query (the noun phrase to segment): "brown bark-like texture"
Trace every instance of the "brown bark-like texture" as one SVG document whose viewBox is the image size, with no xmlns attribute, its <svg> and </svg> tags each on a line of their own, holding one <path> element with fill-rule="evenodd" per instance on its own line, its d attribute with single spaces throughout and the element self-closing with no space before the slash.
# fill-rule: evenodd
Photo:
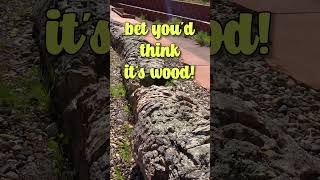
<svg viewBox="0 0 320 180">
<path fill-rule="evenodd" d="M 109 54 L 101 55 L 95 54 L 91 49 L 89 43 L 90 36 L 94 31 L 97 23 L 99 19 L 109 19 L 109 1 L 103 0 L 97 0 L 93 1 L 89 0 L 73 1 L 65 0 L 61 1 L 51 0 L 40 0 L 35 3 L 34 12 L 34 37 L 39 46 L 41 55 L 41 67 L 47 83 L 52 87 L 51 94 L 56 112 L 58 115 L 63 132 L 71 141 L 69 150 L 74 168 L 76 172 L 76 179 L 84 180 L 89 179 L 104 180 L 109 178 L 109 84 Z M 46 11 L 51 8 L 58 8 L 62 13 L 73 12 L 77 13 L 77 19 L 80 21 L 79 26 L 76 30 L 76 38 L 83 34 L 87 36 L 87 41 L 80 51 L 74 55 L 67 55 L 65 52 L 57 56 L 53 56 L 47 52 L 45 42 L 45 35 Z M 87 22 L 81 22 L 84 11 L 92 13 L 90 20 Z"/>
</svg>

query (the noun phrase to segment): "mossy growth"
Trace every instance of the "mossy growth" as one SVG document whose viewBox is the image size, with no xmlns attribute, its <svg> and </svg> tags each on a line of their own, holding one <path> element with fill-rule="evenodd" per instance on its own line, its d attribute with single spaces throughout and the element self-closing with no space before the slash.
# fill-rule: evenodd
<svg viewBox="0 0 320 180">
<path fill-rule="evenodd" d="M 180 25 L 182 22 L 182 20 L 178 18 L 172 17 L 174 18 L 171 18 L 168 22 L 168 24 Z"/>
<path fill-rule="evenodd" d="M 119 146 L 119 154 L 121 158 L 125 163 L 130 164 L 132 159 L 132 154 L 131 150 L 130 143 L 129 139 L 126 136 L 122 141 L 120 145 Z"/>
<path fill-rule="evenodd" d="M 125 180 L 124 176 L 123 176 L 121 171 L 119 167 L 117 165 L 115 168 L 115 180 Z"/>
<path fill-rule="evenodd" d="M 71 140 L 62 134 L 62 133 L 58 135 L 58 136 L 50 138 L 48 141 L 48 147 L 51 151 L 52 152 L 50 156 L 50 158 L 54 164 L 54 170 L 57 176 L 60 177 L 64 177 L 63 171 L 64 171 L 65 166 L 67 163 L 67 161 L 66 161 L 63 148 L 64 146 L 69 144 L 70 141 Z"/>
<path fill-rule="evenodd" d="M 118 98 L 125 97 L 126 93 L 126 89 L 125 89 L 124 85 L 120 84 L 116 85 L 111 85 L 110 89 L 111 97 L 116 98 Z"/>
<path fill-rule="evenodd" d="M 158 19 L 154 21 L 153 20 L 152 25 L 159 25 L 164 24 L 159 20 Z"/>
<path fill-rule="evenodd" d="M 166 81 L 164 86 L 167 87 L 174 86 L 176 84 L 174 84 L 172 79 Z"/>
<path fill-rule="evenodd" d="M 130 109 L 128 105 L 124 105 L 123 109 L 125 113 L 129 115 L 130 113 Z"/>
<path fill-rule="evenodd" d="M 146 21 L 146 16 L 144 15 L 140 15 L 139 18 L 140 20 L 145 21 Z"/>
<path fill-rule="evenodd" d="M 195 41 L 201 46 L 210 46 L 210 36 L 205 32 L 203 32 L 201 31 L 197 33 L 194 37 Z"/>
<path fill-rule="evenodd" d="M 131 137 L 133 130 L 132 124 L 131 126 L 128 122 L 125 122 L 124 125 L 124 129 L 126 130 L 126 134 L 128 138 Z"/>
<path fill-rule="evenodd" d="M 49 111 L 51 102 L 50 101 L 50 93 L 48 89 L 41 83 L 41 77 L 38 68 L 31 68 L 25 75 L 17 77 L 14 81 L 6 81 L 1 78 L 0 85 L 0 104 L 4 106 L 8 106 L 12 108 L 24 110 L 28 108 L 32 105 L 38 108 L 43 111 Z"/>
</svg>

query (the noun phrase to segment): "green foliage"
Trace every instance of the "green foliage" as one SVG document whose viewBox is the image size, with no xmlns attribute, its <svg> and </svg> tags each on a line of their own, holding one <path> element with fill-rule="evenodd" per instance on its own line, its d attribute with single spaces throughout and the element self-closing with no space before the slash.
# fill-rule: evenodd
<svg viewBox="0 0 320 180">
<path fill-rule="evenodd" d="M 69 138 L 66 137 L 62 134 L 60 134 L 56 137 L 52 138 L 49 139 L 48 143 L 48 147 L 52 152 L 52 153 L 50 157 L 54 164 L 55 172 L 58 177 L 62 177 L 63 176 L 63 172 L 65 161 L 64 155 L 63 146 L 69 144 Z"/>
<path fill-rule="evenodd" d="M 124 180 L 124 176 L 123 176 L 121 171 L 119 167 L 117 165 L 115 168 L 115 179 L 118 180 Z"/>
<path fill-rule="evenodd" d="M 24 100 L 22 99 L 17 98 L 17 92 L 13 91 L 12 89 L 12 85 L 7 82 L 1 81 L 0 84 L 0 101 L 2 105 L 14 107 L 18 106 L 18 105 L 23 103 L 20 101 Z"/>
<path fill-rule="evenodd" d="M 30 81 L 28 89 L 30 90 L 30 96 L 33 98 L 37 99 L 40 109 L 47 111 L 49 111 L 50 105 L 50 93 L 47 89 L 40 81 L 39 77 L 40 77 L 39 71 L 35 70 L 31 73 L 31 76 Z"/>
<path fill-rule="evenodd" d="M 61 176 L 61 174 L 63 167 L 64 160 L 63 155 L 63 150 L 62 150 L 60 145 L 52 138 L 53 139 L 49 139 L 48 144 L 48 148 L 52 150 L 52 153 L 50 157 L 53 162 L 55 167 L 54 168 L 56 175 Z"/>
<path fill-rule="evenodd" d="M 119 85 L 111 85 L 110 90 L 111 95 L 114 99 L 115 98 L 125 97 L 126 93 L 125 87 L 121 84 L 117 84 Z"/>
<path fill-rule="evenodd" d="M 158 25 L 163 24 L 160 20 L 156 19 L 158 20 L 152 22 L 153 25 Z"/>
<path fill-rule="evenodd" d="M 127 122 L 125 122 L 124 125 L 124 127 L 127 133 L 127 136 L 130 137 L 133 131 L 133 127 Z"/>
<path fill-rule="evenodd" d="M 143 22 L 144 21 L 146 20 L 146 16 L 144 15 L 140 15 L 139 19 L 140 18 Z"/>
<path fill-rule="evenodd" d="M 179 24 L 179 26 L 182 21 L 181 19 L 173 17 L 173 19 L 172 17 L 168 23 L 169 24 L 175 24 L 173 25 Z"/>
<path fill-rule="evenodd" d="M 36 105 L 41 110 L 45 111 L 49 111 L 50 105 L 50 94 L 40 81 L 40 75 L 38 69 L 32 68 L 24 76 L 18 77 L 15 81 L 11 82 L 6 82 L 3 80 L 1 80 L 0 85 L 0 104 L 19 109 L 25 109 L 32 105 Z"/>
<path fill-rule="evenodd" d="M 127 163 L 129 164 L 131 162 L 132 156 L 131 150 L 130 143 L 129 139 L 127 138 L 128 137 L 124 138 L 119 146 L 120 150 L 119 154 L 122 160 L 123 160 Z"/>
<path fill-rule="evenodd" d="M 167 87 L 174 86 L 174 82 L 173 84 L 172 80 L 169 80 L 165 82 L 165 87 Z"/>
<path fill-rule="evenodd" d="M 124 105 L 123 109 L 125 113 L 130 114 L 130 109 L 128 105 Z"/>
<path fill-rule="evenodd" d="M 210 46 L 210 36 L 205 32 L 199 31 L 201 32 L 199 32 L 194 36 L 195 40 L 199 45 L 204 46 Z"/>
</svg>

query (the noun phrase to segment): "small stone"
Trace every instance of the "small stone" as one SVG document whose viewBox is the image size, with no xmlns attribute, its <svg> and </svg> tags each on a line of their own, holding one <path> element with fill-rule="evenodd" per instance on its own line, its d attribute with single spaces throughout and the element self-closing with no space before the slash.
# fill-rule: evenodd
<svg viewBox="0 0 320 180">
<path fill-rule="evenodd" d="M 25 150 L 27 151 L 22 151 L 21 153 L 26 156 L 28 156 L 34 153 L 30 150 Z"/>
<path fill-rule="evenodd" d="M 287 113 L 288 109 L 287 105 L 282 105 L 278 110 L 279 113 Z"/>
<path fill-rule="evenodd" d="M 12 169 L 10 164 L 6 163 L 8 164 L 6 164 L 0 168 L 0 174 L 4 174 L 6 172 L 10 171 Z"/>
<path fill-rule="evenodd" d="M 15 151 L 18 151 L 23 149 L 21 145 L 15 145 L 15 147 L 14 145 L 12 149 Z"/>
<path fill-rule="evenodd" d="M 34 156 L 29 156 L 27 161 L 30 162 L 34 161 L 35 157 L 34 159 Z"/>
<path fill-rule="evenodd" d="M 305 116 L 300 114 L 300 115 L 297 116 L 297 119 L 300 121 L 302 121 L 306 119 L 306 117 Z"/>
<path fill-rule="evenodd" d="M 119 124 L 123 123 L 123 120 L 122 119 L 118 119 L 115 121 Z"/>
<path fill-rule="evenodd" d="M 293 79 L 289 79 L 287 82 L 287 86 L 290 87 L 292 87 L 296 85 L 295 81 Z"/>
<path fill-rule="evenodd" d="M 282 98 L 281 97 L 276 97 L 278 98 L 274 98 L 272 101 L 272 103 L 277 105 L 281 103 Z"/>
<path fill-rule="evenodd" d="M 316 144 L 312 144 L 311 147 L 311 151 L 315 152 L 316 153 L 320 153 L 320 145 Z"/>
<path fill-rule="evenodd" d="M 231 84 L 232 89 L 235 89 L 236 90 L 240 88 L 241 86 L 240 82 L 238 81 L 233 81 Z"/>
<path fill-rule="evenodd" d="M 8 141 L 11 140 L 17 139 L 15 138 L 17 137 L 7 134 L 0 134 L 0 138 L 1 138 Z"/>
<path fill-rule="evenodd" d="M 26 57 L 32 55 L 32 52 L 30 51 L 26 51 L 21 54 L 23 56 L 21 57 Z"/>
<path fill-rule="evenodd" d="M 17 157 L 17 159 L 24 160 L 26 160 L 26 158 L 23 154 L 19 154 L 15 157 Z"/>
<path fill-rule="evenodd" d="M 11 148 L 9 142 L 4 141 L 0 141 L 0 149 L 3 151 L 7 151 Z"/>
<path fill-rule="evenodd" d="M 6 173 L 6 177 L 10 179 L 14 179 L 13 180 L 20 178 L 19 177 L 15 172 L 9 171 L 11 172 Z"/>
<path fill-rule="evenodd" d="M 6 155 L 5 154 L 0 152 L 0 159 L 3 160 L 5 159 Z"/>
<path fill-rule="evenodd" d="M 51 123 L 51 124 L 47 126 L 46 131 L 48 135 L 49 139 L 51 137 L 53 137 L 57 136 L 58 132 L 58 127 L 56 123 Z"/>
<path fill-rule="evenodd" d="M 44 138 L 40 135 L 36 138 L 40 141 L 44 140 L 42 139 Z"/>
</svg>

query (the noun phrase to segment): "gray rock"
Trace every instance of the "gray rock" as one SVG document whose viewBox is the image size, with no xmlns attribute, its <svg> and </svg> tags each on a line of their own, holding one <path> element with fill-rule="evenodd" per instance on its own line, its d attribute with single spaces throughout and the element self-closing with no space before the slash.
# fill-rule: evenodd
<svg viewBox="0 0 320 180">
<path fill-rule="evenodd" d="M 0 146 L 1 150 L 5 152 L 9 150 L 10 149 L 11 149 L 10 143 L 6 141 L 1 141 L 0 139 Z"/>
<path fill-rule="evenodd" d="M 19 154 L 15 156 L 17 157 L 17 158 L 21 160 L 26 160 L 27 159 L 23 154 Z"/>
<path fill-rule="evenodd" d="M 35 157 L 31 155 L 32 156 L 28 156 L 27 161 L 29 162 L 33 162 L 35 159 Z"/>
<path fill-rule="evenodd" d="M 315 153 L 320 153 L 320 145 L 316 144 L 312 144 L 311 147 L 311 151 Z"/>
<path fill-rule="evenodd" d="M 233 81 L 231 84 L 232 89 L 235 89 L 236 90 L 241 88 L 241 83 L 238 81 Z"/>
<path fill-rule="evenodd" d="M 284 105 L 280 106 L 280 108 L 278 110 L 279 113 L 287 113 L 288 109 L 288 106 L 287 105 Z"/>
<path fill-rule="evenodd" d="M 10 179 L 15 180 L 19 179 L 19 177 L 15 172 L 9 171 L 11 172 L 6 173 L 6 177 Z"/>
<path fill-rule="evenodd" d="M 46 131 L 49 138 L 52 137 L 53 137 L 57 136 L 59 132 L 58 125 L 56 123 L 52 123 L 50 124 L 46 127 Z"/>
<path fill-rule="evenodd" d="M 20 145 L 16 145 L 11 148 L 15 151 L 19 151 L 23 149 L 24 148 Z"/>
<path fill-rule="evenodd" d="M 32 154 L 33 154 L 32 150 L 25 150 L 21 152 L 23 155 L 28 156 Z"/>
</svg>

